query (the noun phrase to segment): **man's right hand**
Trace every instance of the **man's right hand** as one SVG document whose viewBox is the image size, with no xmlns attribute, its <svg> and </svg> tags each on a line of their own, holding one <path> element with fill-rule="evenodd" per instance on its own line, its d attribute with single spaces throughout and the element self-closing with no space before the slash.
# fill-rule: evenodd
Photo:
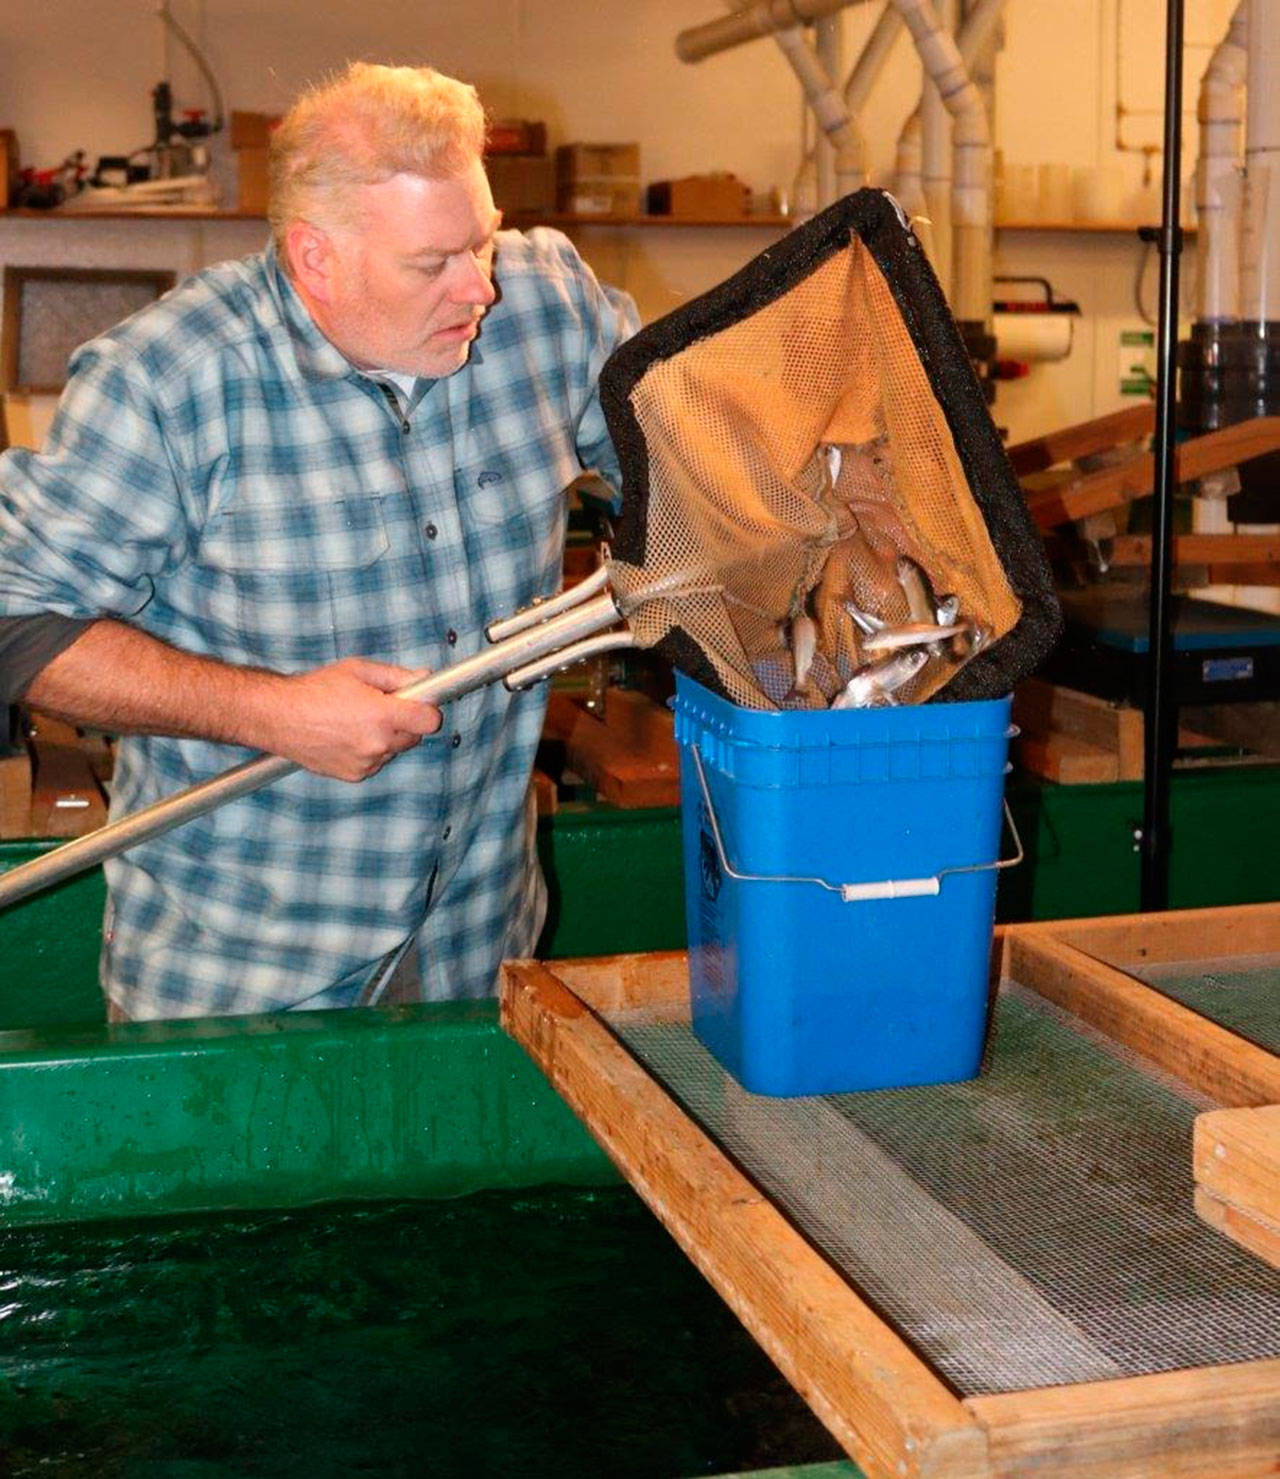
<svg viewBox="0 0 1280 1479">
<path fill-rule="evenodd" d="M 287 688 L 276 698 L 281 710 L 265 747 L 317 773 L 350 782 L 361 781 L 381 769 L 390 759 L 441 728 L 442 712 L 432 705 L 395 697 L 395 691 L 423 678 L 428 670 L 414 670 L 355 657 L 286 679 Z"/>
<path fill-rule="evenodd" d="M 179 651 L 125 624 L 105 618 L 91 624 L 79 638 L 50 661 L 28 686 L 26 698 L 34 707 L 69 721 L 116 733 L 168 734 L 213 740 L 284 756 L 311 771 L 347 781 L 359 781 L 376 772 L 391 758 L 439 729 L 443 717 L 435 706 L 395 697 L 395 691 L 423 678 L 425 672 L 353 657 L 306 673 L 289 675 L 233 666 Z"/>
</svg>

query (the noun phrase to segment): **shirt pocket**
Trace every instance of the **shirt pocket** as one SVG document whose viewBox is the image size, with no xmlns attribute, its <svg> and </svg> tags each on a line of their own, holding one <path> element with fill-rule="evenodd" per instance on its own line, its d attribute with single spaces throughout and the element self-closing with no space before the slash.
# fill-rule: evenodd
<svg viewBox="0 0 1280 1479">
<path fill-rule="evenodd" d="M 559 585 L 567 511 L 566 488 L 580 470 L 570 443 L 558 436 L 547 436 L 496 449 L 483 438 L 467 439 L 454 464 L 454 488 L 473 587 L 488 615 L 503 615 L 539 596 L 551 593 Z"/>
<path fill-rule="evenodd" d="M 455 494 L 464 521 L 480 529 L 492 530 L 511 527 L 527 536 L 529 529 L 541 529 L 562 505 L 564 490 L 580 470 L 574 457 L 554 441 L 534 440 L 502 449 L 473 444 L 463 448 L 464 455 L 456 461 L 454 471 Z"/>
<path fill-rule="evenodd" d="M 334 497 L 258 501 L 241 498 L 222 512 L 209 528 L 201 547 L 201 562 L 213 571 L 222 618 L 234 629 L 227 634 L 243 660 L 289 670 L 318 666 L 352 654 L 369 613 L 383 597 L 390 542 L 379 497 Z"/>
</svg>

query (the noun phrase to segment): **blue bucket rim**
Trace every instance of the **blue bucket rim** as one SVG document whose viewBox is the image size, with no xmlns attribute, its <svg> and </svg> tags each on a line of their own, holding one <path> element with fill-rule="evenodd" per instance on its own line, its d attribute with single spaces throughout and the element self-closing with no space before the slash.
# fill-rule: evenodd
<svg viewBox="0 0 1280 1479">
<path fill-rule="evenodd" d="M 991 699 L 831 711 L 822 709 L 766 710 L 746 708 L 716 694 L 699 681 L 676 670 L 676 693 L 671 703 L 676 716 L 713 731 L 724 741 L 788 749 L 840 745 L 903 743 L 918 740 L 1004 740 L 1014 737 L 1009 720 L 1013 695 Z"/>
</svg>

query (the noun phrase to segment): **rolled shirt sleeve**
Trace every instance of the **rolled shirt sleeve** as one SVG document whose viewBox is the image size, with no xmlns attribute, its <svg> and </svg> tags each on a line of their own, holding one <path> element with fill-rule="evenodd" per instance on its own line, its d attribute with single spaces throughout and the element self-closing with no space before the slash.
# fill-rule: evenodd
<svg viewBox="0 0 1280 1479">
<path fill-rule="evenodd" d="M 190 492 L 155 394 L 130 352 L 107 340 L 96 340 L 72 357 L 71 374 L 43 452 L 15 448 L 0 458 L 0 617 L 53 613 L 84 621 L 107 615 L 129 619 L 150 601 L 156 579 L 186 559 L 192 543 Z"/>
</svg>

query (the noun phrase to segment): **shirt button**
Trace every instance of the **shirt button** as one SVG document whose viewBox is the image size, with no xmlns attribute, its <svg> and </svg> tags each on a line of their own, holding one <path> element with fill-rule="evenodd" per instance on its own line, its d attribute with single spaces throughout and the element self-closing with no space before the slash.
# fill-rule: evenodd
<svg viewBox="0 0 1280 1479">
<path fill-rule="evenodd" d="M 424 531 L 427 537 L 434 540 L 437 536 L 438 532 L 437 528 L 433 523 L 429 522 L 424 526 Z"/>
<path fill-rule="evenodd" d="M 456 749 L 461 745 L 461 738 L 460 734 L 455 733 L 452 737 L 450 742 L 451 748 Z"/>
<path fill-rule="evenodd" d="M 442 840 L 447 840 L 451 836 L 452 830 L 451 825 L 446 825 L 442 831 Z"/>
<path fill-rule="evenodd" d="M 455 646 L 458 640 L 456 631 L 451 628 L 446 634 L 446 640 L 449 646 Z"/>
</svg>

